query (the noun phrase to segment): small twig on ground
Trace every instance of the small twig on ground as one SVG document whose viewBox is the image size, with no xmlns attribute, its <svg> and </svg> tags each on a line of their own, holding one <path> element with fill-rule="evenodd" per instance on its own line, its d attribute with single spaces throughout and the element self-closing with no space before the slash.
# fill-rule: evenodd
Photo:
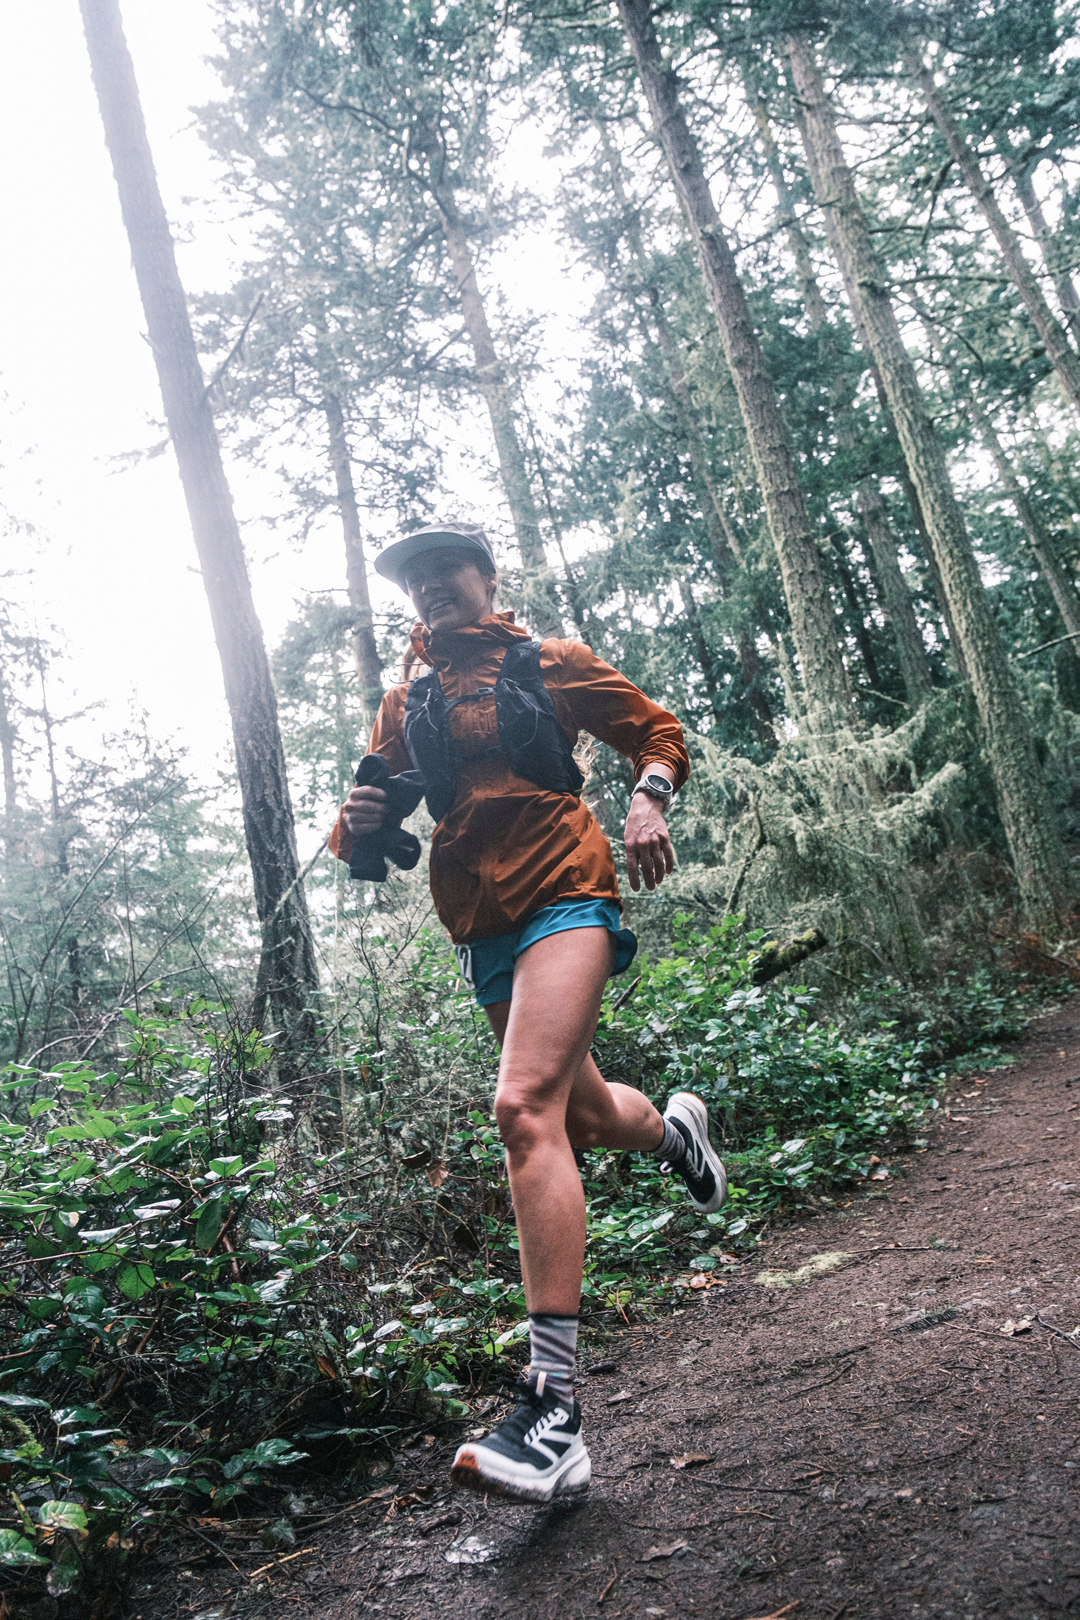
<svg viewBox="0 0 1080 1620">
<path fill-rule="evenodd" d="M 317 1548 L 306 1548 L 263 1566 L 248 1575 L 248 1580 L 253 1580 L 262 1574 L 282 1566 L 298 1557 L 316 1552 Z"/>
<path fill-rule="evenodd" d="M 616 1567 L 610 1579 L 598 1595 L 596 1601 L 598 1607 L 602 1605 L 615 1587 L 619 1578 L 619 1573 Z"/>
<path fill-rule="evenodd" d="M 753 1617 L 753 1620 L 781 1620 L 781 1617 L 787 1614 L 793 1609 L 801 1605 L 801 1600 L 795 1599 L 766 1616 Z"/>
<path fill-rule="evenodd" d="M 244 1574 L 225 1551 L 193 1525 L 187 1523 L 186 1528 L 193 1534 L 201 1540 L 217 1554 L 226 1560 L 238 1575 Z"/>
<path fill-rule="evenodd" d="M 851 1369 L 853 1363 L 849 1362 L 845 1365 L 840 1367 L 828 1378 L 806 1388 L 798 1390 L 786 1395 L 777 1397 L 780 1402 L 784 1402 L 796 1399 L 823 1388 L 836 1381 Z"/>
<path fill-rule="evenodd" d="M 1074 1349 L 1080 1351 L 1080 1345 L 1075 1338 L 1050 1324 L 1046 1323 L 1039 1313 L 1035 1312 L 1035 1318 L 1043 1328 L 1052 1334 L 1060 1338 Z"/>
</svg>

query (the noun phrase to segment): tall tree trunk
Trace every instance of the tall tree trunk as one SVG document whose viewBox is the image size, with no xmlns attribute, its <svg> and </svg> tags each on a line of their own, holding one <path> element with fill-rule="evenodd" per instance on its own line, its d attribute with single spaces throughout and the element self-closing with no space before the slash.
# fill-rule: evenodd
<svg viewBox="0 0 1080 1620">
<path fill-rule="evenodd" d="M 840 354 L 813 266 L 808 242 L 798 222 L 763 97 L 747 68 L 744 72 L 787 240 L 794 257 L 808 319 L 822 349 L 834 383 L 831 390 L 834 423 L 839 444 L 849 453 L 857 450 L 860 434 L 851 406 L 852 389 L 840 386 Z M 930 667 L 909 592 L 900 567 L 896 544 L 889 526 L 878 482 L 869 476 L 856 483 L 855 495 L 881 588 L 881 606 L 891 626 L 906 695 L 912 707 L 917 707 L 933 692 Z"/>
<path fill-rule="evenodd" d="M 997 131 L 996 138 L 999 148 L 1006 160 L 1018 195 L 1045 264 L 1050 273 L 1067 320 L 1075 335 L 1080 314 L 1080 297 L 1069 269 L 1061 264 L 1058 249 L 1058 241 L 1048 222 L 1033 185 L 1033 176 L 1038 162 L 1021 162 L 1015 155 L 1004 131 Z"/>
<path fill-rule="evenodd" d="M 1080 413 L 1080 359 L 1070 345 L 1064 331 L 1050 309 L 1022 249 L 1020 241 L 1006 219 L 990 183 L 982 173 L 977 156 L 964 137 L 936 87 L 932 75 L 914 49 L 907 46 L 904 51 L 905 62 L 952 156 L 983 213 L 999 246 L 1011 279 L 1019 292 L 1043 343 L 1067 397 Z"/>
<path fill-rule="evenodd" d="M 355 613 L 351 642 L 358 677 L 361 709 L 364 723 L 369 733 L 383 696 L 382 667 L 375 639 L 365 556 L 342 405 L 338 396 L 328 392 L 322 401 L 328 428 L 330 459 L 335 481 L 343 534 L 349 599 Z"/>
<path fill-rule="evenodd" d="M 92 70 L 168 422 L 180 472 L 221 662 L 236 751 L 245 832 L 262 935 L 262 950 L 256 986 L 256 1012 L 261 1021 L 267 1000 L 286 1037 L 280 1051 L 284 1074 L 296 1075 L 301 1050 L 313 1031 L 312 998 L 318 994 L 318 974 L 300 870 L 274 690 L 216 433 L 144 123 L 134 72 L 116 0 L 79 0 Z"/>
<path fill-rule="evenodd" d="M 1052 593 L 1066 632 L 1080 638 L 1080 602 L 1073 580 L 1058 560 L 1051 539 L 1018 479 L 988 414 L 972 388 L 967 395 L 976 429 L 993 459 L 1001 482 L 1016 512 L 1043 576 Z M 1080 639 L 1067 643 L 1070 649 L 1080 660 Z"/>
<path fill-rule="evenodd" d="M 638 311 L 644 338 L 659 348 L 679 429 L 689 456 L 692 477 L 703 516 L 722 594 L 729 594 L 732 571 L 745 568 L 739 540 L 728 518 L 698 426 L 697 416 L 678 343 L 665 312 L 658 287 L 648 286 L 649 317 Z M 773 716 L 760 681 L 761 668 L 751 628 L 745 624 L 740 627 L 737 643 L 748 703 L 759 743 L 772 750 L 778 748 Z M 597 120 L 593 122 L 601 143 L 616 197 L 623 210 L 623 230 L 636 262 L 644 277 L 648 262 L 639 226 L 623 184 L 621 161 L 610 140 L 606 126 Z M 704 642 L 700 624 L 695 633 Z"/>
<path fill-rule="evenodd" d="M 839 533 L 834 532 L 830 538 L 842 587 L 850 609 L 852 625 L 871 689 L 880 693 L 882 685 L 867 621 L 867 614 L 857 586 Z"/>
<path fill-rule="evenodd" d="M 525 576 L 525 597 L 532 628 L 539 637 L 562 636 L 563 628 L 552 575 L 547 562 L 526 461 L 514 415 L 512 391 L 494 343 L 477 281 L 468 236 L 452 189 L 440 175 L 445 156 L 437 136 L 428 127 L 425 138 L 431 157 L 428 186 L 441 216 L 444 240 L 454 273 L 462 317 L 475 358 L 477 382 L 488 409 L 497 450 L 502 484 L 511 513 Z"/>
<path fill-rule="evenodd" d="M 833 228 L 846 281 L 857 301 L 860 316 L 892 410 L 907 465 L 916 490 L 950 610 L 969 672 L 1024 912 L 1034 925 L 1049 924 L 1065 909 L 1067 890 L 1064 854 L 1030 736 L 1030 731 L 948 474 L 944 453 L 926 408 L 911 359 L 907 354 L 866 220 L 835 127 L 813 51 L 805 37 L 791 33 L 784 41 L 797 101 L 797 113 L 815 194 Z"/>
<path fill-rule="evenodd" d="M 521 403 L 528 426 L 535 467 L 541 484 L 549 526 L 562 566 L 570 610 L 574 625 L 582 641 L 596 649 L 603 644 L 603 627 L 588 613 L 578 579 L 566 555 L 563 529 L 555 507 L 533 419 L 527 400 L 522 399 Z"/>
<path fill-rule="evenodd" d="M 618 0 L 618 7 L 673 181 L 701 262 L 728 365 L 734 381 L 776 551 L 809 703 L 811 728 L 824 733 L 856 723 L 856 715 L 840 649 L 833 608 L 798 479 L 793 452 L 754 328 L 731 250 L 725 238 L 705 176 L 702 161 L 679 103 L 677 75 L 664 61 L 651 18 L 650 0 Z"/>
<path fill-rule="evenodd" d="M 14 760 L 15 732 L 9 711 L 4 669 L 0 664 L 0 758 L 3 776 L 5 820 L 10 834 L 17 809 L 17 790 Z"/>
</svg>

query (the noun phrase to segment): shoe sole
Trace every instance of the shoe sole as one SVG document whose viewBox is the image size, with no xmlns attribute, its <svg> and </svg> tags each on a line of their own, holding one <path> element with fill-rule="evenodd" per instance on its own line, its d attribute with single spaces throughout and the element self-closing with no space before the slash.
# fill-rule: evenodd
<svg viewBox="0 0 1080 1620">
<path fill-rule="evenodd" d="M 697 1128 L 697 1133 L 701 1139 L 709 1166 L 713 1173 L 720 1197 L 702 1205 L 690 1193 L 691 1201 L 701 1213 L 715 1213 L 725 1202 L 727 1194 L 727 1176 L 724 1166 L 712 1147 L 709 1138 L 709 1123 L 707 1110 L 700 1098 L 690 1093 L 675 1093 L 668 1100 L 665 1115 L 678 1103 L 684 1114 L 693 1115 Z"/>
<path fill-rule="evenodd" d="M 532 1486 L 522 1479 L 502 1478 L 485 1471 L 477 1454 L 482 1448 L 466 1447 L 459 1452 L 451 1468 L 451 1480 L 455 1486 L 482 1495 L 495 1495 L 505 1500 L 536 1504 L 546 1503 L 557 1497 L 585 1495 L 591 1485 L 591 1462 L 588 1452 L 584 1450 L 568 1460 L 558 1474 Z"/>
</svg>

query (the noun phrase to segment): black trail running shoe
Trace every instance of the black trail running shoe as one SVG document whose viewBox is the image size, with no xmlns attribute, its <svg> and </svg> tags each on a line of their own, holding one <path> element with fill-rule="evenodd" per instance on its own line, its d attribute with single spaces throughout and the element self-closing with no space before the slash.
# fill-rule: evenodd
<svg viewBox="0 0 1080 1620">
<path fill-rule="evenodd" d="M 544 1504 L 556 1496 L 584 1494 L 591 1483 L 591 1462 L 581 1436 L 581 1409 L 575 1399 L 571 1411 L 553 1394 L 538 1394 L 532 1387 L 524 1389 L 516 1408 L 498 1427 L 480 1441 L 463 1444 L 458 1450 L 450 1473 L 454 1484 L 481 1494 L 490 1493 L 513 1501 Z"/>
<path fill-rule="evenodd" d="M 723 1164 L 710 1145 L 708 1116 L 704 1103 L 692 1093 L 679 1092 L 669 1099 L 663 1117 L 674 1125 L 686 1142 L 687 1148 L 686 1158 L 675 1172 L 683 1178 L 695 1207 L 703 1213 L 714 1213 L 723 1205 L 727 1192 L 727 1179 Z M 664 1164 L 660 1168 L 667 1171 L 671 1166 Z"/>
</svg>

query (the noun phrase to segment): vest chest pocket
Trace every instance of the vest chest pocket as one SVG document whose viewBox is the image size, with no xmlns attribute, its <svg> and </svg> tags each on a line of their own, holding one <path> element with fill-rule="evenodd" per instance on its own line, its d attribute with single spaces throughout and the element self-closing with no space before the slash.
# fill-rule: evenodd
<svg viewBox="0 0 1080 1620">
<path fill-rule="evenodd" d="M 441 821 L 453 806 L 457 793 L 459 766 L 472 760 L 502 755 L 516 774 L 549 791 L 577 795 L 585 781 L 573 758 L 571 745 L 563 731 L 540 673 L 540 643 L 532 640 L 514 645 L 506 651 L 494 687 L 479 687 L 476 692 L 447 702 L 437 670 L 416 678 L 410 685 L 404 721 L 404 739 L 415 768 L 425 776 L 427 804 L 436 822 Z M 473 711 L 469 718 L 454 719 Z"/>
</svg>

